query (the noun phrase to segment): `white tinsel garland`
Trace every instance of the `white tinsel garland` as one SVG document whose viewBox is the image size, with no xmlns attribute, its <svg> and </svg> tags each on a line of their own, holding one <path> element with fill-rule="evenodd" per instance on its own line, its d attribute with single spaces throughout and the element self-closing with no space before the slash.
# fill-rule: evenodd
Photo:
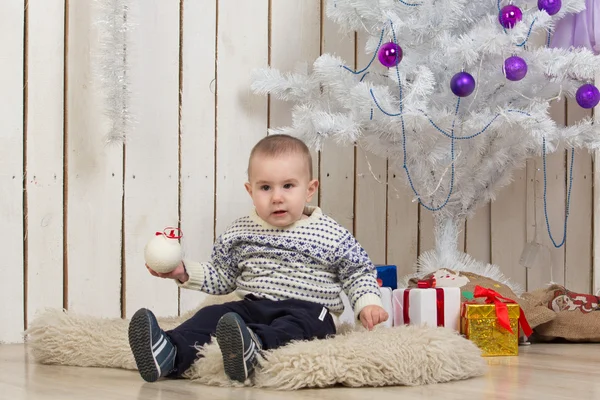
<svg viewBox="0 0 600 400">
<path fill-rule="evenodd" d="M 128 49 L 130 45 L 129 34 L 133 28 L 131 9 L 132 5 L 136 1 L 126 0 L 94 0 L 95 9 L 94 16 L 94 22 L 98 35 L 98 41 L 93 50 L 93 79 L 98 90 L 102 93 L 104 112 L 109 121 L 109 129 L 105 137 L 106 144 L 114 144 L 123 143 L 127 134 L 135 120 L 129 109 L 130 100 L 129 79 L 129 68 Z"/>
</svg>

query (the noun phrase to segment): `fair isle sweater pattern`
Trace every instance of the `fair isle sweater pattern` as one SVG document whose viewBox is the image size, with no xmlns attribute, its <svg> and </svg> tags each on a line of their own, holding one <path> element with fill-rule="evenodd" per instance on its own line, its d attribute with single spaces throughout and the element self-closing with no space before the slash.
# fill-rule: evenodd
<svg viewBox="0 0 600 400">
<path fill-rule="evenodd" d="M 199 290 L 209 294 L 222 295 L 235 291 L 242 297 L 248 294 L 273 300 L 297 299 L 315 302 L 327 307 L 332 313 L 340 314 L 344 308 L 340 294 L 342 290 L 346 293 L 356 317 L 366 305 L 381 305 L 380 293 L 376 279 L 376 270 L 367 253 L 350 232 L 331 218 L 323 214 L 318 207 L 307 207 L 306 213 L 310 216 L 284 229 L 271 226 L 254 214 L 237 219 L 214 243 L 210 262 L 198 262 L 183 260 L 190 278 L 182 287 Z"/>
</svg>

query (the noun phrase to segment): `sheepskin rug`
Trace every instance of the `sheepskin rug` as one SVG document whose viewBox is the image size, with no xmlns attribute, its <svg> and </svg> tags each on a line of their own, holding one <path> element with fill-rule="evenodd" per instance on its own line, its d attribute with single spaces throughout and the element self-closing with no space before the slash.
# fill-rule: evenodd
<svg viewBox="0 0 600 400">
<path fill-rule="evenodd" d="M 450 329 L 409 326 L 386 328 L 381 326 L 370 332 L 359 326 L 343 323 L 338 326 L 338 334 L 333 337 L 323 340 L 293 342 L 281 348 L 266 352 L 254 377 L 243 384 L 231 381 L 225 376 L 220 352 L 216 340 L 197 351 L 202 355 L 186 373 L 186 377 L 201 384 L 217 386 L 252 386 L 277 390 L 293 390 L 303 388 L 328 387 L 338 384 L 350 387 L 403 385 L 412 386 L 461 380 L 485 374 L 486 364 L 477 347 L 471 342 Z M 27 346 L 38 363 L 90 367 L 104 367 L 136 370 L 135 362 L 129 348 L 127 336 L 128 321 L 121 319 L 105 319 L 75 314 L 62 310 L 47 310 L 34 319 L 26 333 Z M 175 327 L 192 314 L 188 313 L 181 317 L 159 319 L 162 328 L 166 330 Z M 201 306 L 233 300 L 227 296 L 211 296 Z"/>
</svg>

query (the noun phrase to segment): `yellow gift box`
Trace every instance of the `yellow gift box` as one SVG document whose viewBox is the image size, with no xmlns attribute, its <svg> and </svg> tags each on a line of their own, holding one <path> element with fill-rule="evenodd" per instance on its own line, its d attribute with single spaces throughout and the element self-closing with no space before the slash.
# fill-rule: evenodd
<svg viewBox="0 0 600 400">
<path fill-rule="evenodd" d="M 482 351 L 482 356 L 514 356 L 518 355 L 518 346 L 519 324 L 520 308 L 518 304 L 506 304 L 510 326 L 512 333 L 499 324 L 495 304 L 475 304 L 463 303 L 463 309 L 461 315 L 461 333 L 465 335 L 467 339 L 473 341 Z"/>
</svg>

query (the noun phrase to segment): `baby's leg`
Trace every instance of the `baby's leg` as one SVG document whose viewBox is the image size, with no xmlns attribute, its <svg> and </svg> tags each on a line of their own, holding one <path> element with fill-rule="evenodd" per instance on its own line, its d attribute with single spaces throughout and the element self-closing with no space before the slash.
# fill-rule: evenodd
<svg viewBox="0 0 600 400">
<path fill-rule="evenodd" d="M 166 376 L 173 370 L 177 349 L 170 341 L 164 331 L 159 327 L 158 322 L 154 314 L 149 309 L 141 308 L 133 316 L 129 324 L 128 331 L 129 344 L 135 360 L 138 371 L 142 378 L 149 382 L 153 382 L 162 377 Z"/>
<path fill-rule="evenodd" d="M 262 341 L 264 349 L 274 349 L 285 345 L 294 340 L 300 340 L 323 339 L 336 333 L 336 328 L 332 316 L 326 308 L 316 303 L 300 300 L 289 300 L 279 301 L 259 300 L 251 303 L 249 307 L 256 323 L 251 323 L 247 326 L 252 329 Z"/>
<path fill-rule="evenodd" d="M 149 309 L 139 309 L 132 318 L 129 327 L 129 343 L 139 372 L 143 379 L 152 383 L 162 377 L 179 377 L 190 367 L 197 358 L 197 351 L 193 345 L 203 346 L 210 341 L 211 335 L 215 334 L 217 324 L 219 319 L 228 312 L 233 311 L 248 316 L 240 302 L 231 302 L 225 304 L 211 306 L 201 309 L 191 318 L 172 330 L 166 332 L 161 329 L 154 315 Z"/>
<path fill-rule="evenodd" d="M 218 322 L 221 317 L 229 312 L 234 312 L 247 317 L 248 315 L 242 301 L 236 301 L 222 304 L 209 306 L 201 309 L 193 316 L 172 330 L 166 332 L 172 342 L 177 348 L 177 354 L 175 358 L 175 369 L 170 376 L 181 376 L 198 358 L 195 346 L 203 346 L 211 341 L 211 336 L 215 335 Z"/>
<path fill-rule="evenodd" d="M 247 296 L 243 302 L 248 315 L 239 315 L 234 312 L 225 314 L 218 323 L 216 335 L 223 357 L 225 372 L 232 379 L 242 382 L 251 376 L 257 364 L 256 355 L 260 349 L 274 349 L 284 345 L 293 340 L 306 340 L 316 338 L 323 338 L 336 333 L 335 325 L 332 318 L 327 309 L 320 305 L 304 301 L 294 300 L 274 301 Z"/>
</svg>

